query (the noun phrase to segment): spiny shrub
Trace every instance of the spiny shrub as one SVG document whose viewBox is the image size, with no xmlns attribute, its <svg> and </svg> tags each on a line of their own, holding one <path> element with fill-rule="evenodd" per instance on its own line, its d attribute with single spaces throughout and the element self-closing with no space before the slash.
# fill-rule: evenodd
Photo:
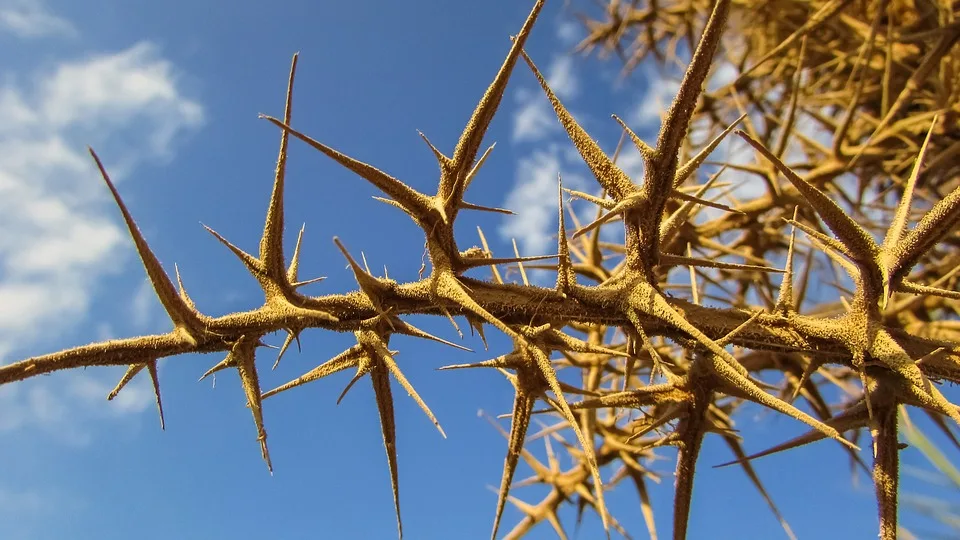
<svg viewBox="0 0 960 540">
<path fill-rule="evenodd" d="M 401 534 L 391 378 L 396 379 L 440 429 L 434 416 L 404 376 L 389 343 L 395 333 L 453 344 L 410 325 L 405 315 L 461 317 L 481 335 L 490 327 L 509 336 L 514 349 L 490 360 L 445 369 L 493 368 L 504 374 L 516 392 L 492 535 L 496 538 L 505 503 L 512 499 L 526 515 L 507 536 L 516 539 L 544 520 L 565 538 L 557 513 L 564 503 L 597 512 L 605 529 L 627 534 L 606 508 L 603 491 L 626 479 L 634 482 L 650 537 L 657 537 L 647 486 L 657 475 L 646 465 L 662 445 L 677 447 L 673 536 L 685 538 L 700 448 L 708 432 L 722 438 L 792 537 L 750 464 L 754 458 L 832 438 L 862 467 L 857 434 L 869 428 L 881 539 L 897 535 L 898 410 L 907 404 L 925 411 L 948 433 L 960 412 L 939 390 L 941 381 L 960 382 L 956 299 L 957 237 L 951 233 L 960 216 L 957 125 L 960 60 L 956 4 L 901 0 L 868 1 L 659 0 L 643 6 L 611 0 L 604 20 L 585 18 L 589 35 L 580 47 L 618 50 L 631 70 L 647 58 L 686 66 L 674 100 L 664 113 L 656 142 L 645 142 L 617 118 L 643 159 L 643 178 L 630 178 L 574 119 L 522 49 L 545 2 L 537 1 L 449 156 L 426 140 L 440 167 L 436 194 L 423 193 L 296 130 L 291 120 L 294 56 L 283 119 L 265 117 L 281 130 L 279 160 L 258 254 L 246 253 L 212 230 L 261 284 L 265 302 L 254 309 L 212 318 L 198 311 L 179 279 L 175 285 L 149 248 L 95 153 L 91 153 L 124 218 L 153 287 L 174 326 L 171 332 L 95 343 L 0 366 L 0 385 L 60 370 L 113 365 L 129 366 L 110 399 L 144 369 L 152 379 L 162 420 L 157 361 L 184 353 L 227 353 L 207 374 L 236 368 L 254 421 L 263 458 L 271 467 L 262 412 L 264 399 L 343 370 L 355 371 L 346 389 L 366 375 L 373 383 Z M 558 254 L 548 257 L 494 257 L 481 234 L 481 247 L 461 248 L 453 228 L 460 211 L 505 211 L 473 204 L 463 197 L 487 156 L 481 144 L 517 62 L 533 71 L 564 130 L 599 184 L 596 194 L 565 190 L 558 175 Z M 301 140 L 378 188 L 382 201 L 406 213 L 424 231 L 426 260 L 420 279 L 406 284 L 374 275 L 336 240 L 359 285 L 351 292 L 313 297 L 299 293 L 298 242 L 288 258 L 283 247 L 285 167 L 290 136 Z M 354 333 L 356 344 L 289 383 L 264 392 L 258 378 L 257 354 L 267 334 L 287 332 L 279 356 L 308 328 Z M 758 454 L 746 455 L 731 416 L 748 401 L 809 425 L 810 432 Z M 548 493 L 540 502 L 525 503 L 508 496 L 520 459 L 526 461 Z M 549 463 L 540 462 L 524 446 L 534 413 L 556 419 L 546 434 Z M 807 289 L 816 264 L 844 272 L 830 298 L 812 298 Z M 584 225 L 564 204 L 564 192 L 597 206 L 596 218 Z M 750 151 L 751 160 L 709 161 L 717 146 L 736 142 Z M 572 433 L 578 444 L 565 446 L 576 464 L 562 471 L 549 443 Z M 713 67 L 731 66 L 738 76 L 720 89 L 704 92 Z M 555 270 L 554 287 L 528 284 L 524 266 Z M 763 183 L 760 196 L 738 199 L 737 177 Z M 832 405 L 824 399 L 824 385 L 837 385 L 849 399 Z M 523 283 L 505 283 L 500 268 L 518 266 Z M 622 226 L 623 243 L 607 242 L 602 228 Z M 579 386 L 560 381 L 557 372 L 579 370 Z M 489 281 L 465 275 L 478 266 L 492 268 Z M 706 195 L 725 188 L 726 204 Z"/>
</svg>

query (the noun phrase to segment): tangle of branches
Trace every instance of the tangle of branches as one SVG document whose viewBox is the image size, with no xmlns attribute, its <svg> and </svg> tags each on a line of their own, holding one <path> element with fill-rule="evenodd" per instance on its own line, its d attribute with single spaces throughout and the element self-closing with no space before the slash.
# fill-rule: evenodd
<svg viewBox="0 0 960 540">
<path fill-rule="evenodd" d="M 284 117 L 265 119 L 277 127 L 281 140 L 276 175 L 258 253 L 247 253 L 211 230 L 262 285 L 262 305 L 215 318 L 198 311 L 180 280 L 162 269 L 95 153 L 90 150 L 122 214 L 154 289 L 173 325 L 169 332 L 94 343 L 0 366 L 0 385 L 56 371 L 97 366 L 128 366 L 112 397 L 142 371 L 152 378 L 162 419 L 157 362 L 183 354 L 220 352 L 225 356 L 206 372 L 237 369 L 264 459 L 271 467 L 262 412 L 267 398 L 344 370 L 354 371 L 347 387 L 368 376 L 376 397 L 401 536 L 392 378 L 409 393 L 439 430 L 436 418 L 404 375 L 389 342 L 395 333 L 457 345 L 416 328 L 405 317 L 413 314 L 465 319 L 472 330 L 503 332 L 514 348 L 492 359 L 445 369 L 499 369 L 516 393 L 492 534 L 496 538 L 506 502 L 516 504 L 526 516 L 507 535 L 515 539 L 544 521 L 565 538 L 557 513 L 565 503 L 598 513 L 605 530 L 627 534 L 605 506 L 605 490 L 627 479 L 635 487 L 650 537 L 658 537 L 647 486 L 659 476 L 647 464 L 663 445 L 678 448 L 672 536 L 685 539 L 701 444 L 707 435 L 723 438 L 789 535 L 793 535 L 750 464 L 759 457 L 832 438 L 859 466 L 873 471 L 881 539 L 897 538 L 899 461 L 898 412 L 903 406 L 917 407 L 950 435 L 960 412 L 941 392 L 942 382 L 960 382 L 957 270 L 960 260 L 954 226 L 960 218 L 960 25 L 957 2 L 926 0 L 690 0 L 608 1 L 602 17 L 583 17 L 588 33 L 579 50 L 620 55 L 626 73 L 650 63 L 682 68 L 677 94 L 663 115 L 657 140 L 644 141 L 616 117 L 644 161 L 642 178 L 630 178 L 570 114 L 523 49 L 545 1 L 537 0 L 449 156 L 423 137 L 440 165 L 436 193 L 425 193 L 298 130 L 291 113 L 296 56 L 292 62 Z M 464 194 L 482 175 L 484 137 L 515 69 L 531 69 L 564 129 L 598 184 L 596 193 L 566 190 L 557 177 L 558 246 L 552 257 L 494 256 L 481 233 L 481 247 L 462 248 L 453 228 L 460 211 L 506 212 L 468 202 Z M 423 231 L 428 264 L 419 281 L 403 283 L 375 275 L 336 240 L 356 279 L 357 289 L 340 294 L 305 296 L 298 270 L 299 239 L 291 253 L 283 246 L 286 155 L 291 136 L 310 146 L 381 190 L 380 200 L 407 214 Z M 353 332 L 357 344 L 275 390 L 260 388 L 263 337 L 279 331 L 287 334 L 279 356 L 306 330 Z M 748 401 L 808 425 L 808 433 L 750 456 L 734 426 L 734 413 Z M 536 473 L 524 483 L 545 485 L 547 496 L 527 503 L 509 494 L 521 459 Z M 531 418 L 538 413 L 553 422 L 546 435 L 547 464 L 525 448 Z M 530 285 L 527 268 L 551 269 L 557 278 L 553 287 Z M 564 439 L 575 465 L 561 470 L 550 442 Z M 593 203 L 597 213 L 588 219 L 570 211 L 566 196 Z M 832 271 L 837 281 L 811 294 L 811 276 Z M 622 227 L 623 243 L 602 241 L 606 227 Z M 744 151 L 727 161 L 712 156 L 720 145 Z M 501 269 L 519 266 L 522 283 L 505 282 Z M 735 75 L 707 92 L 708 79 L 724 70 Z M 579 386 L 560 381 L 560 370 L 579 371 Z M 827 385 L 840 387 L 841 403 L 824 399 Z M 465 275 L 479 266 L 492 269 L 489 280 Z M 869 445 L 869 459 L 862 458 L 857 444 Z"/>
</svg>

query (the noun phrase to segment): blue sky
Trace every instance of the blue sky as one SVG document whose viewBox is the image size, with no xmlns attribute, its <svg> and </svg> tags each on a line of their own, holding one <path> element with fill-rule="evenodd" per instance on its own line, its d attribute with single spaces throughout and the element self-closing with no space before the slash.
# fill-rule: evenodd
<svg viewBox="0 0 960 540">
<path fill-rule="evenodd" d="M 291 54 L 301 51 L 292 122 L 297 128 L 422 190 L 433 189 L 437 164 L 415 131 L 419 129 L 448 153 L 529 10 L 529 2 L 338 2 L 290 1 L 283 10 L 258 2 L 84 0 L 0 0 L 0 158 L 0 364 L 104 338 L 165 331 L 168 326 L 84 146 L 96 148 L 148 240 L 169 273 L 177 262 L 190 295 L 208 315 L 255 307 L 262 294 L 238 261 L 199 226 L 202 221 L 248 251 L 258 243 L 280 134 L 256 113 L 280 115 Z M 336 376 L 267 401 L 265 414 L 276 475 L 267 475 L 236 375 L 224 371 L 215 384 L 194 381 L 220 357 L 194 355 L 165 360 L 159 368 L 168 430 L 160 432 L 148 380 L 138 380 L 108 404 L 105 397 L 123 371 L 107 369 L 59 374 L 0 389 L 0 539 L 394 538 L 395 520 L 377 414 L 369 384 L 358 384 L 338 408 L 334 400 L 351 375 Z M 434 372 L 434 368 L 506 351 L 506 340 L 491 334 L 489 354 L 475 337 L 466 339 L 477 355 L 397 338 L 398 362 L 449 434 L 444 441 L 403 392 L 395 391 L 402 509 L 407 538 L 487 538 L 493 515 L 506 442 L 477 412 L 508 413 L 513 391 L 498 373 Z M 519 217 L 464 216 L 458 230 L 463 248 L 477 243 L 476 226 L 481 225 L 501 256 L 516 237 L 525 255 L 553 250 L 555 175 L 560 170 L 568 187 L 592 187 L 530 72 L 520 63 L 486 141 L 499 143 L 470 191 L 470 202 L 515 209 Z M 408 217 L 370 198 L 374 189 L 297 141 L 290 153 L 287 200 L 288 246 L 306 222 L 300 274 L 329 278 L 307 290 L 314 295 L 345 291 L 356 286 L 331 238 L 337 234 L 350 250 L 401 281 L 416 278 L 423 238 Z M 617 85 L 618 64 L 568 55 L 580 31 L 561 1 L 550 2 L 526 47 L 572 110 L 604 147 L 612 149 L 620 132 L 608 114 L 619 113 L 643 136 L 656 133 L 658 100 L 667 104 L 673 87 L 647 69 Z M 846 461 L 836 445 L 827 444 L 756 462 L 758 471 L 799 537 L 873 538 L 876 520 L 869 478 L 852 487 Z M 746 521 L 752 538 L 783 538 L 781 528 L 739 470 L 709 468 L 730 458 L 722 442 L 707 438 L 691 519 L 691 538 L 742 538 Z M 309 331 L 274 373 L 269 371 L 274 352 L 262 353 L 262 384 L 267 389 L 294 378 L 350 345 L 350 336 Z M 739 420 L 751 451 L 802 431 L 803 427 L 746 406 Z M 637 538 L 645 534 L 636 495 L 624 485 L 608 496 L 612 512 Z M 660 534 L 669 537 L 673 462 L 664 459 L 652 465 L 663 477 L 653 492 Z M 456 336 L 446 321 L 415 320 L 447 339 Z M 588 515 L 578 537 L 600 538 L 599 520 Z M 523 516 L 508 505 L 503 532 Z M 523 500 L 537 501 L 535 487 L 512 492 Z M 530 538 L 553 538 L 550 527 L 542 524 Z M 627 153 L 624 168 L 637 172 L 637 155 Z M 561 516 L 572 531 L 573 514 Z"/>
</svg>

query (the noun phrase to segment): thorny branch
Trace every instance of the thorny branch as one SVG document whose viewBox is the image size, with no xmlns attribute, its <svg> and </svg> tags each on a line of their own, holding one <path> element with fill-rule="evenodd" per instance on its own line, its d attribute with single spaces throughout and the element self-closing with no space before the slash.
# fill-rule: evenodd
<svg viewBox="0 0 960 540">
<path fill-rule="evenodd" d="M 516 392 L 492 535 L 496 538 L 507 501 L 526 516 L 507 536 L 516 539 L 544 520 L 565 538 L 557 511 L 566 502 L 598 513 L 606 530 L 627 534 L 605 506 L 604 490 L 628 477 L 636 488 L 650 537 L 657 535 L 646 485 L 660 477 L 648 463 L 664 444 L 678 447 L 673 537 L 685 538 L 701 444 L 708 433 L 721 435 L 790 537 L 794 534 L 755 474 L 749 460 L 830 437 L 866 468 L 846 432 L 870 429 L 881 538 L 894 539 L 897 531 L 898 407 L 907 404 L 960 423 L 960 411 L 938 389 L 940 381 L 960 382 L 960 335 L 956 267 L 960 262 L 953 228 L 960 219 L 959 136 L 960 54 L 956 4 L 901 0 L 756 2 L 752 0 L 608 2 L 604 21 L 584 18 L 589 33 L 579 49 L 617 51 L 629 72 L 647 60 L 687 66 L 653 146 L 616 118 L 644 161 L 643 179 L 632 179 L 601 149 L 561 102 L 523 48 L 545 3 L 537 1 L 448 157 L 422 134 L 441 171 L 436 194 L 420 193 L 401 180 L 310 137 L 292 123 L 292 96 L 297 57 L 293 58 L 283 119 L 264 117 L 282 131 L 277 169 L 258 254 L 248 254 L 211 229 L 211 233 L 239 258 L 264 291 L 261 307 L 213 318 L 197 311 L 177 272 L 175 285 L 143 238 L 97 155 L 90 150 L 131 234 L 145 270 L 174 328 L 168 333 L 95 343 L 0 366 L 0 385 L 52 372 L 94 366 L 129 366 L 110 399 L 146 367 L 153 382 L 163 426 L 157 361 L 187 353 L 227 353 L 204 375 L 237 368 L 265 462 L 270 467 L 262 400 L 352 367 L 357 370 L 341 395 L 369 374 L 377 402 L 401 537 L 400 499 L 391 377 L 404 388 L 442 433 L 439 422 L 401 371 L 388 342 L 397 333 L 463 348 L 410 325 L 404 315 L 464 316 L 473 330 L 491 326 L 512 338 L 514 349 L 491 360 L 447 368 L 497 368 Z M 558 177 L 558 252 L 549 256 L 493 258 L 481 231 L 482 248 L 459 249 L 453 226 L 460 211 L 510 212 L 466 202 L 464 196 L 491 149 L 479 151 L 520 57 L 536 77 L 566 132 L 603 193 L 568 192 L 598 207 L 596 218 L 585 226 L 571 206 L 565 207 Z M 299 271 L 300 238 L 289 260 L 283 246 L 285 169 L 291 135 L 369 182 L 423 230 L 430 272 L 409 284 L 374 275 L 335 238 L 359 285 L 355 291 L 319 296 L 302 295 Z M 260 389 L 256 359 L 264 335 L 287 332 L 279 357 L 307 328 L 354 333 L 356 345 L 273 391 Z M 732 414 L 748 400 L 809 425 L 809 433 L 764 452 L 748 456 L 733 428 Z M 823 264 L 837 271 L 835 301 L 812 300 L 808 291 L 813 267 Z M 708 161 L 712 152 L 739 140 L 755 160 Z M 557 270 L 556 287 L 530 285 L 523 264 Z M 537 505 L 510 495 L 512 488 L 539 483 L 551 490 Z M 836 384 L 853 398 L 836 415 L 820 389 Z M 703 90 L 717 65 L 732 67 L 738 76 L 720 89 Z M 752 197 L 738 195 L 733 177 L 761 182 L 766 191 Z M 624 244 L 601 241 L 600 229 L 622 221 Z M 561 471 L 551 441 L 560 442 L 576 463 Z M 517 265 L 523 283 L 504 283 L 497 266 Z M 581 387 L 559 381 L 557 369 L 580 369 Z M 544 438 L 548 464 L 531 454 L 529 443 Z M 541 413 L 556 421 L 532 436 L 527 432 Z M 530 480 L 514 481 L 521 459 L 536 473 Z M 464 275 L 482 265 L 493 269 L 490 281 Z M 783 377 L 779 386 L 768 383 L 771 371 Z M 676 281 L 676 268 L 684 269 L 689 282 Z M 689 289 L 691 300 L 669 293 Z M 773 267 L 769 259 L 785 259 L 784 267 Z M 566 212 L 576 228 L 568 236 Z"/>
</svg>

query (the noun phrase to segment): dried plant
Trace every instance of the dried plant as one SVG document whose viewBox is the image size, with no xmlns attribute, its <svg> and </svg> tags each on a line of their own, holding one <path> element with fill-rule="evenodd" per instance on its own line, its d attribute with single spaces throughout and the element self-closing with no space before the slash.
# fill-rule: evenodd
<svg viewBox="0 0 960 540">
<path fill-rule="evenodd" d="M 783 525 L 786 535 L 794 537 L 751 465 L 751 459 L 833 438 L 864 468 L 856 443 L 863 428 L 870 431 L 881 539 L 896 538 L 899 466 L 898 409 L 906 404 L 925 411 L 948 430 L 960 412 L 940 391 L 941 381 L 960 382 L 956 236 L 952 231 L 960 216 L 958 104 L 960 57 L 956 4 L 905 0 L 869 1 L 652 0 L 647 6 L 610 0 L 604 21 L 585 19 L 590 33 L 580 48 L 619 51 L 630 70 L 646 59 L 685 66 L 676 97 L 664 113 L 656 142 L 645 142 L 617 118 L 644 160 L 643 178 L 630 178 L 570 114 L 522 49 L 545 2 L 537 1 L 449 156 L 423 137 L 439 164 L 440 177 L 436 194 L 423 193 L 371 165 L 356 160 L 294 129 L 291 116 L 294 58 L 283 119 L 264 117 L 282 131 L 278 164 L 258 255 L 248 254 L 211 230 L 261 284 L 265 302 L 257 308 L 213 318 L 198 311 L 178 278 L 175 286 L 148 246 L 96 155 L 91 151 L 130 231 L 151 282 L 174 327 L 169 333 L 95 343 L 0 366 L 0 385 L 52 372 L 91 366 L 129 366 L 111 398 L 145 368 L 152 379 L 162 420 L 157 361 L 186 353 L 227 353 L 209 372 L 237 368 L 266 464 L 271 467 L 262 412 L 265 398 L 349 368 L 356 370 L 346 389 L 367 374 L 374 386 L 401 536 L 392 376 L 440 429 L 436 419 L 401 371 L 389 339 L 397 333 L 455 345 L 405 322 L 409 314 L 462 317 L 483 336 L 485 325 L 509 336 L 514 349 L 493 359 L 447 369 L 494 368 L 503 373 L 516 392 L 492 535 L 497 538 L 504 506 L 510 501 L 526 515 L 506 537 L 518 538 L 543 521 L 566 538 L 557 514 L 564 503 L 597 512 L 606 530 L 627 534 L 605 507 L 605 490 L 629 477 L 637 491 L 650 537 L 657 537 L 647 485 L 659 475 L 648 463 L 662 445 L 678 448 L 673 537 L 685 538 L 701 444 L 709 432 L 722 438 Z M 547 256 L 494 258 L 481 232 L 481 246 L 461 249 L 453 229 L 460 211 L 506 211 L 469 203 L 464 197 L 490 150 L 481 153 L 483 137 L 501 102 L 509 77 L 520 61 L 532 70 L 567 134 L 598 183 L 599 194 L 565 190 L 558 176 L 558 254 Z M 374 275 L 335 240 L 357 279 L 356 291 L 312 297 L 299 292 L 299 241 L 288 259 L 283 248 L 285 167 L 290 135 L 301 140 L 369 182 L 423 230 L 429 270 L 409 284 Z M 287 332 L 279 356 L 308 328 L 354 333 L 357 344 L 293 381 L 265 393 L 259 383 L 257 353 L 268 333 Z M 732 416 L 748 401 L 807 424 L 810 432 L 761 453 L 747 455 Z M 717 202 L 712 194 L 738 176 L 765 187 L 760 196 Z M 743 140 L 755 161 L 707 161 L 719 145 Z M 844 271 L 832 293 L 811 292 L 818 265 Z M 598 206 L 597 218 L 585 225 L 563 199 L 564 192 Z M 703 91 L 714 67 L 722 65 L 735 67 L 737 79 L 717 90 Z M 522 502 L 509 493 L 520 484 L 547 486 L 548 494 L 537 503 Z M 554 269 L 554 287 L 531 285 L 524 268 Z M 550 441 L 561 443 L 576 465 L 562 471 Z M 601 229 L 622 225 L 624 243 L 602 241 Z M 548 459 L 545 465 L 524 447 L 543 437 Z M 531 422 L 540 413 L 552 423 L 535 437 L 527 437 Z M 505 282 L 498 266 L 517 266 L 522 283 Z M 824 386 L 837 386 L 847 401 L 831 404 L 824 398 Z M 532 479 L 513 481 L 521 459 L 535 472 Z M 560 381 L 558 370 L 578 370 L 580 386 Z M 492 268 L 490 280 L 465 275 L 479 266 Z"/>
</svg>

